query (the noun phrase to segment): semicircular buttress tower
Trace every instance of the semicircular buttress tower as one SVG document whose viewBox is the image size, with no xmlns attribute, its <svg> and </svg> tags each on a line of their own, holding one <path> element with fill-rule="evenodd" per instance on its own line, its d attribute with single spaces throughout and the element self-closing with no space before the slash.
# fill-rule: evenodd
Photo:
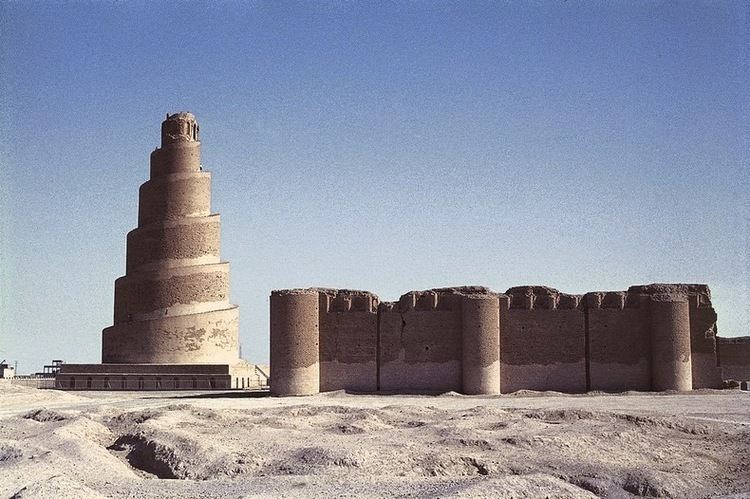
<svg viewBox="0 0 750 499">
<path fill-rule="evenodd" d="M 115 281 L 114 308 L 114 325 L 103 330 L 102 361 L 106 363 L 236 363 L 239 359 L 238 326 L 238 307 L 229 303 L 229 264 L 220 260 L 220 215 L 211 213 L 211 174 L 202 170 L 200 159 L 199 126 L 191 113 L 168 114 L 161 128 L 161 146 L 150 155 L 150 180 L 141 185 L 139 195 L 138 227 L 127 235 L 126 275 Z"/>
</svg>

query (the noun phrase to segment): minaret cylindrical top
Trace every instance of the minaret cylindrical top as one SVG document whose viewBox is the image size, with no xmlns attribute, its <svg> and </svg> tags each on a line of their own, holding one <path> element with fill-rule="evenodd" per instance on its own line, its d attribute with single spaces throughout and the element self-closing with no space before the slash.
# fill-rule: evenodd
<svg viewBox="0 0 750 499">
<path fill-rule="evenodd" d="M 161 126 L 161 147 L 153 151 L 151 155 L 151 179 L 175 173 L 196 172 L 201 171 L 200 154 L 199 126 L 194 115 L 188 112 L 181 112 L 173 114 L 168 114 Z"/>
<path fill-rule="evenodd" d="M 171 115 L 167 113 L 166 118 L 162 123 L 161 132 L 161 146 L 162 148 L 174 143 L 183 142 L 199 142 L 199 127 L 195 116 L 189 112 L 179 112 Z"/>
</svg>

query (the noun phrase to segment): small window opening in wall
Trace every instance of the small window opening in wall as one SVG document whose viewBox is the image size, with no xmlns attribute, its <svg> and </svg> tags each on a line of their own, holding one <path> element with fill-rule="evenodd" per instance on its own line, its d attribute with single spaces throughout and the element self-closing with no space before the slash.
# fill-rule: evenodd
<svg viewBox="0 0 750 499">
<path fill-rule="evenodd" d="M 210 378 L 209 383 L 210 388 L 213 389 L 215 388 L 215 380 L 214 378 Z"/>
<path fill-rule="evenodd" d="M 139 389 L 143 389 L 144 387 L 144 379 L 143 377 L 139 377 L 138 380 L 138 387 Z"/>
<path fill-rule="evenodd" d="M 92 386 L 92 379 L 93 378 L 89 377 L 87 379 L 87 387 L 89 390 Z"/>
<path fill-rule="evenodd" d="M 104 385 L 106 389 L 111 389 L 111 387 L 109 377 L 105 377 L 104 380 Z"/>
<path fill-rule="evenodd" d="M 161 379 L 162 378 L 158 377 L 156 379 L 156 389 L 160 389 L 162 388 Z"/>
<path fill-rule="evenodd" d="M 197 389 L 198 385 L 197 380 L 197 378 L 192 378 L 192 387 L 193 389 Z"/>
<path fill-rule="evenodd" d="M 69 388 L 75 388 L 75 377 L 71 377 L 69 381 Z"/>
<path fill-rule="evenodd" d="M 122 377 L 121 380 L 121 389 L 125 389 L 126 387 L 126 377 Z"/>
</svg>

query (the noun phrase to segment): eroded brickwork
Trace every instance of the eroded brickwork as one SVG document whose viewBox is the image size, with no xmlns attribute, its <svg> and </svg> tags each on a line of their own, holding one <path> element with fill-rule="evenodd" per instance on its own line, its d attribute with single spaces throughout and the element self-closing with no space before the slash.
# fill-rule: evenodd
<svg viewBox="0 0 750 499">
<path fill-rule="evenodd" d="M 727 338 L 719 338 L 718 344 L 719 362 L 721 371 L 724 379 L 740 381 L 750 381 L 750 336 Z"/>
<path fill-rule="evenodd" d="M 716 359 L 715 315 L 706 285 L 658 284 L 632 287 L 627 291 L 593 292 L 582 295 L 566 294 L 545 286 L 516 286 L 501 294 L 482 287 L 445 288 L 405 293 L 397 302 L 381 302 L 370 292 L 313 288 L 273 292 L 272 297 L 290 293 L 315 293 L 318 309 L 319 346 L 315 346 L 308 332 L 300 332 L 296 339 L 308 342 L 304 352 L 317 352 L 318 366 L 316 371 L 318 391 L 335 390 L 397 392 L 435 392 L 456 391 L 468 394 L 506 393 L 524 389 L 569 392 L 647 390 L 685 390 L 722 385 Z M 278 328 L 272 318 L 270 347 L 287 340 L 289 332 Z M 275 378 L 272 359 L 271 386 L 284 386 L 288 381 Z M 281 395 L 302 394 L 281 389 L 274 391 Z M 310 382 L 306 394 L 316 382 Z"/>
<path fill-rule="evenodd" d="M 220 260 L 220 218 L 211 212 L 211 174 L 203 171 L 200 161 L 199 128 L 194 116 L 188 112 L 169 115 L 162 125 L 161 146 L 151 154 L 151 178 L 140 187 L 139 195 L 138 227 L 128 234 L 126 275 L 115 282 L 114 325 L 104 330 L 102 354 L 104 363 L 219 363 L 236 364 L 239 360 L 238 323 L 238 308 L 229 302 L 229 264 Z"/>
</svg>

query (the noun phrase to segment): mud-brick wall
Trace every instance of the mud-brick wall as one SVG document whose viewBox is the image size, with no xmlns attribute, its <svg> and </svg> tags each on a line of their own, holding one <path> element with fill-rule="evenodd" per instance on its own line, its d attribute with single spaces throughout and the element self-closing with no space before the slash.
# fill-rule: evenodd
<svg viewBox="0 0 750 499">
<path fill-rule="evenodd" d="M 667 360 L 658 356 L 665 352 L 657 352 L 660 336 L 666 333 L 658 327 L 670 315 L 664 307 L 665 300 L 676 304 L 685 300 L 687 311 L 681 321 L 688 323 L 685 334 L 678 331 L 666 332 L 667 337 L 674 336 L 668 341 L 673 349 L 678 342 L 689 348 L 690 376 L 680 375 L 690 379 L 681 384 L 684 389 L 717 388 L 721 387 L 721 370 L 718 366 L 716 339 L 716 313 L 711 303 L 711 291 L 706 284 L 648 284 L 640 286 L 631 286 L 628 290 L 628 295 L 640 295 L 648 298 L 651 305 L 651 320 L 650 329 L 652 337 L 651 352 L 652 389 L 658 389 L 658 381 L 654 376 L 664 368 L 663 363 L 671 364 L 668 369 L 679 369 L 679 364 L 686 361 L 685 354 L 679 354 L 679 347 L 674 351 L 672 356 L 667 355 Z M 669 327 L 679 327 L 678 321 Z"/>
<path fill-rule="evenodd" d="M 651 341 L 648 297 L 637 293 L 617 292 L 594 292 L 583 295 L 588 333 L 589 353 L 589 390 L 616 391 L 638 390 L 647 391 L 651 389 Z"/>
<path fill-rule="evenodd" d="M 580 296 L 560 293 L 552 288 L 536 286 L 511 287 L 500 299 L 500 326 L 501 386 L 503 394 L 523 389 L 534 390 L 551 390 L 576 393 L 586 391 L 586 341 L 585 318 Z"/>
<path fill-rule="evenodd" d="M 387 391 L 441 392 L 448 391 L 462 391 L 462 333 L 461 296 L 453 293 L 436 291 L 413 292 L 403 294 L 398 302 L 385 302 L 380 305 L 379 313 L 380 325 L 380 390 Z"/>
<path fill-rule="evenodd" d="M 728 380 L 750 380 L 750 336 L 728 338 L 718 337 L 718 357 L 723 379 Z"/>
<path fill-rule="evenodd" d="M 308 395 L 318 393 L 320 388 L 319 343 L 319 295 L 317 291 L 304 289 L 274 290 L 270 298 L 270 385 L 272 394 L 283 395 Z"/>
<path fill-rule="evenodd" d="M 326 290 L 319 290 L 320 336 L 320 391 L 348 390 L 353 391 L 377 391 L 377 334 L 378 320 L 377 311 L 379 300 L 374 294 L 361 291 L 339 290 Z"/>
<path fill-rule="evenodd" d="M 717 364 L 716 324 L 717 320 L 717 314 L 712 306 L 710 292 L 707 285 L 701 287 L 689 295 L 689 311 L 691 346 L 692 375 L 693 389 L 706 388 L 720 388 L 722 379 L 721 370 Z"/>
<path fill-rule="evenodd" d="M 563 294 L 551 288 L 536 286 L 511 287 L 503 296 L 481 287 L 445 288 L 405 293 L 398 302 L 379 303 L 375 295 L 362 291 L 319 289 L 277 291 L 271 294 L 271 326 L 272 390 L 280 394 L 304 394 L 341 389 L 363 391 L 495 393 L 522 390 L 554 390 L 563 392 L 649 390 L 685 390 L 719 385 L 715 351 L 715 316 L 707 286 L 682 284 L 656 284 L 631 287 L 628 291 L 594 292 L 582 296 Z M 721 367 L 743 369 L 750 363 L 747 343 L 728 349 Z"/>
</svg>

